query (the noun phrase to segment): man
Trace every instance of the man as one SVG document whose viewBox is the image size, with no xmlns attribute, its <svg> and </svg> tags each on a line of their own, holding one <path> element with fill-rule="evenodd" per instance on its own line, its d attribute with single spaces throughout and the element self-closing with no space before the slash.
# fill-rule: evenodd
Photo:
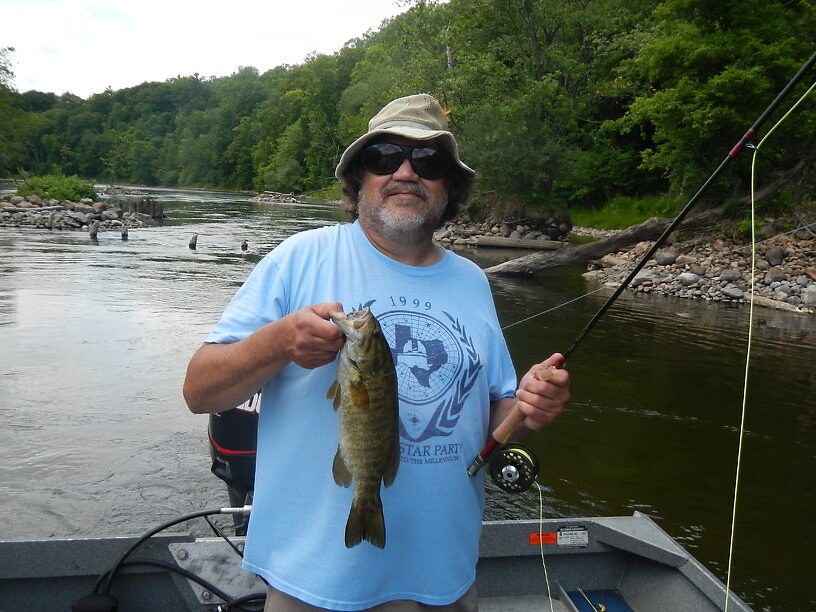
<svg viewBox="0 0 816 612">
<path fill-rule="evenodd" d="M 431 96 L 420 94 L 391 101 L 369 122 L 369 130 L 346 149 L 336 171 L 355 222 L 303 232 L 287 239 L 260 262 L 227 308 L 221 320 L 191 361 L 183 390 L 190 410 L 197 413 L 219 411 L 240 404 L 263 386 L 255 487 L 244 565 L 270 583 L 266 610 L 424 610 L 476 610 L 474 583 L 483 505 L 483 476 L 469 477 L 467 467 L 498 423 L 516 404 L 526 417 L 521 429 L 538 430 L 558 417 L 569 398 L 568 372 L 558 369 L 547 383 L 536 380 L 532 373 L 557 362 L 560 354 L 532 367 L 516 388 L 515 372 L 502 336 L 485 274 L 471 262 L 433 244 L 432 233 L 446 219 L 452 218 L 469 191 L 475 172 L 462 162 L 442 108 Z M 352 492 L 336 485 L 330 472 L 338 440 L 337 418 L 325 393 L 336 376 L 335 358 L 345 339 L 338 326 L 328 320 L 331 313 L 358 309 L 368 305 L 380 322 L 394 356 L 399 388 L 401 461 L 394 484 L 381 489 L 388 543 L 382 551 L 366 542 L 346 549 L 343 534 Z"/>
</svg>

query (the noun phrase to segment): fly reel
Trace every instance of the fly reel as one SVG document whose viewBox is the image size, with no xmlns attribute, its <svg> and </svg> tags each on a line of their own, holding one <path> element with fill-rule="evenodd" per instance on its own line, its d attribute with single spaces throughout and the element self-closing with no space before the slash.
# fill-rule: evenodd
<svg viewBox="0 0 816 612">
<path fill-rule="evenodd" d="M 504 445 L 489 462 L 489 474 L 494 483 L 501 489 L 510 493 L 522 493 L 532 486 L 538 473 L 539 463 L 532 451 L 522 445 L 513 443 Z"/>
</svg>

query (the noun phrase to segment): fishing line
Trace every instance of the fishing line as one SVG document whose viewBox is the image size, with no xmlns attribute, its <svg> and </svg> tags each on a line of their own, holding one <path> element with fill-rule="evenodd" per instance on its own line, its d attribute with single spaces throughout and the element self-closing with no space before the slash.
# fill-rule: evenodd
<svg viewBox="0 0 816 612">
<path fill-rule="evenodd" d="M 598 610 L 591 601 L 585 593 L 581 588 L 577 588 L 577 590 L 584 598 L 591 607 L 594 612 L 598 612 Z"/>
<path fill-rule="evenodd" d="M 543 530 L 543 497 L 542 490 L 539 484 L 535 482 L 536 487 L 538 488 L 539 498 L 539 539 L 540 553 L 544 574 L 550 606 L 550 611 L 554 612 L 553 602 L 544 553 Z"/>
<path fill-rule="evenodd" d="M 548 309 L 523 319 L 507 325 L 501 328 L 502 331 L 514 326 L 544 315 L 575 302 L 588 296 L 603 290 L 607 286 L 601 286 L 601 287 L 572 299 Z"/>
<path fill-rule="evenodd" d="M 735 479 L 727 570 L 724 612 L 728 610 L 734 542 L 737 504 L 744 437 L 748 388 L 748 382 L 753 334 L 754 299 L 755 287 L 756 259 L 755 196 L 755 165 L 759 149 L 765 141 L 788 117 L 797 107 L 816 87 L 816 82 L 811 86 L 768 132 L 753 149 L 751 168 L 751 240 L 752 246 L 751 251 L 750 292 L 747 345 L 746 352 L 738 447 L 737 451 Z"/>
<path fill-rule="evenodd" d="M 748 143 L 773 112 L 777 109 L 781 102 L 800 81 L 805 73 L 816 64 L 816 52 L 800 68 L 796 74 L 777 95 L 748 130 L 732 148 L 720 164 L 691 198 L 685 206 L 641 258 L 628 275 L 617 287 L 598 311 L 590 320 L 566 351 L 561 352 L 562 358 L 554 367 L 559 369 L 564 367 L 568 359 L 639 272 L 655 254 L 657 250 L 686 216 L 710 186 Z M 522 421 L 524 417 L 517 404 L 496 428 L 485 446 L 474 458 L 467 469 L 469 475 L 474 476 L 489 462 L 491 458 Z"/>
</svg>

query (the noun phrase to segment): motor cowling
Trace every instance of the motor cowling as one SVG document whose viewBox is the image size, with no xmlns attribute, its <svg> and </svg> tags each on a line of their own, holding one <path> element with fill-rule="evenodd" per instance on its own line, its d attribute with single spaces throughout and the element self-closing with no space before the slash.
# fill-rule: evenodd
<svg viewBox="0 0 816 612">
<path fill-rule="evenodd" d="M 230 410 L 210 415 L 208 429 L 212 473 L 226 483 L 231 506 L 250 505 L 254 484 L 257 447 L 258 409 L 260 402 L 260 392 L 243 405 Z M 246 517 L 235 515 L 236 535 L 244 535 L 246 531 Z"/>
</svg>

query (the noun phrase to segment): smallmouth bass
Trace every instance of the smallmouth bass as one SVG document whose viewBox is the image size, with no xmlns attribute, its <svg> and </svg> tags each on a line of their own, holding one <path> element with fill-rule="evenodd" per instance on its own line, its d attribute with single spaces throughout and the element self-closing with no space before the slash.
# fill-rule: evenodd
<svg viewBox="0 0 816 612">
<path fill-rule="evenodd" d="M 348 549 L 366 540 L 380 548 L 385 548 L 386 532 L 380 493 L 380 483 L 387 487 L 393 483 L 399 466 L 400 454 L 398 423 L 398 399 L 396 374 L 391 350 L 376 318 L 367 308 L 347 314 L 337 313 L 331 315 L 331 320 L 340 327 L 346 337 L 344 345 L 339 354 L 337 379 L 329 388 L 327 397 L 333 399 L 334 410 L 339 412 L 340 442 L 333 462 L 332 471 L 335 483 L 346 488 L 354 481 L 354 495 L 345 530 L 345 544 Z"/>
</svg>

